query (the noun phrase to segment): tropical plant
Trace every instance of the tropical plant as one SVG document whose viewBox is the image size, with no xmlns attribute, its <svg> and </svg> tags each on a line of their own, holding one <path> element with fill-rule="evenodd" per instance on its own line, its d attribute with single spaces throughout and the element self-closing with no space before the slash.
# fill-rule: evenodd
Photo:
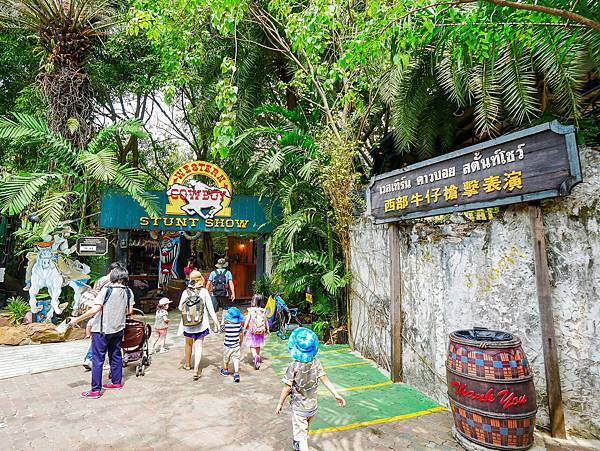
<svg viewBox="0 0 600 451">
<path fill-rule="evenodd" d="M 21 324 L 25 316 L 30 309 L 30 307 L 23 297 L 18 296 L 9 298 L 7 302 L 7 308 L 9 312 L 9 316 L 8 319 L 11 324 L 16 325 Z"/>
<path fill-rule="evenodd" d="M 266 299 L 270 296 L 276 294 L 280 289 L 269 274 L 264 274 L 253 283 L 253 292 L 262 295 Z"/>
<path fill-rule="evenodd" d="M 27 211 L 34 213 L 40 218 L 38 233 L 43 234 L 53 231 L 68 215 L 79 214 L 82 219 L 81 228 L 86 214 L 90 193 L 97 193 L 101 187 L 110 186 L 122 189 L 134 198 L 149 212 L 156 212 L 155 199 L 145 191 L 145 178 L 137 169 L 118 163 L 115 154 L 115 137 L 125 135 L 145 136 L 142 126 L 138 121 L 122 121 L 103 129 L 82 149 L 77 149 L 61 135 L 50 130 L 45 120 L 28 115 L 15 113 L 10 117 L 0 117 L 0 138 L 12 141 L 25 140 L 28 144 L 36 146 L 41 167 L 26 171 L 16 171 L 3 177 L 0 183 L 0 213 L 14 215 Z M 51 170 L 45 170 L 44 164 L 51 160 Z"/>
<path fill-rule="evenodd" d="M 85 70 L 85 64 L 98 39 L 105 34 L 115 22 L 115 13 L 112 7 L 114 3 L 110 0 L 0 0 L 0 20 L 3 24 L 18 28 L 34 34 L 43 58 L 42 69 L 38 79 L 48 106 L 47 118 L 52 130 L 59 132 L 77 147 L 83 147 L 92 134 L 93 90 L 89 77 Z"/>
<path fill-rule="evenodd" d="M 400 151 L 416 151 L 420 158 L 428 158 L 470 138 L 484 139 L 495 136 L 509 128 L 515 128 L 554 118 L 577 123 L 585 116 L 588 104 L 584 95 L 586 90 L 592 89 L 600 71 L 600 34 L 585 28 L 562 26 L 558 23 L 528 24 L 514 25 L 528 16 L 509 8 L 481 7 L 467 7 L 434 17 L 438 25 L 407 66 L 398 66 L 391 74 L 382 90 L 393 114 L 395 141 Z"/>
<path fill-rule="evenodd" d="M 327 162 L 327 156 L 318 148 L 310 134 L 315 118 L 307 118 L 298 110 L 290 111 L 277 105 L 266 105 L 257 110 L 266 125 L 248 131 L 245 136 L 252 136 L 260 150 L 256 153 L 247 173 L 248 186 L 273 201 L 273 215 L 281 217 L 281 222 L 272 233 L 270 246 L 276 261 L 273 279 L 293 302 L 318 313 L 320 320 L 330 321 L 334 314 L 338 323 L 344 308 L 340 291 L 349 281 L 349 274 L 345 269 L 340 244 L 332 227 L 331 204 L 322 189 L 323 177 L 322 168 Z M 306 305 L 304 294 L 309 286 L 313 295 L 313 306 Z"/>
</svg>

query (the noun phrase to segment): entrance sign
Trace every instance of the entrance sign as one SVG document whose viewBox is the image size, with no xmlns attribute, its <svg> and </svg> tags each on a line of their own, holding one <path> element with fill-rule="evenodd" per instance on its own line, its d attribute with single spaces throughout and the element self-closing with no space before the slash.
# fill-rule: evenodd
<svg viewBox="0 0 600 451">
<path fill-rule="evenodd" d="M 150 217 L 147 213 L 134 199 L 123 192 L 115 190 L 106 190 L 102 197 L 100 219 L 99 224 L 101 228 L 110 229 L 136 230 L 207 231 L 267 233 L 272 231 L 275 226 L 267 217 L 268 201 L 252 196 L 235 196 L 232 200 L 230 205 L 232 217 L 223 217 L 205 218 L 185 214 L 177 215 L 171 215 L 164 212 L 165 207 L 159 208 L 159 214 L 155 217 Z M 166 192 L 153 191 L 149 192 L 158 198 L 160 207 L 169 204 Z"/>
<path fill-rule="evenodd" d="M 167 189 L 168 203 L 166 207 L 166 214 L 179 215 L 183 214 L 191 216 L 197 215 L 205 219 L 216 216 L 227 217 L 231 216 L 230 204 L 232 196 L 232 186 L 228 176 L 220 167 L 205 161 L 195 161 L 183 165 L 175 170 L 169 180 Z M 205 183 L 202 179 L 210 179 L 209 184 Z"/>
<path fill-rule="evenodd" d="M 574 128 L 554 121 L 478 144 L 372 178 L 367 197 L 369 213 L 375 218 L 375 223 L 383 223 L 485 208 L 568 195 L 573 187 L 582 181 L 580 165 L 576 144 Z"/>
<path fill-rule="evenodd" d="M 77 254 L 80 256 L 102 256 L 107 254 L 108 250 L 108 239 L 105 237 L 83 237 L 77 240 Z"/>
<path fill-rule="evenodd" d="M 102 196 L 100 221 L 100 227 L 108 229 L 139 230 L 158 230 L 178 232 L 185 231 L 212 231 L 268 233 L 275 227 L 267 218 L 268 201 L 251 196 L 233 196 L 233 188 L 229 177 L 220 167 L 205 161 L 194 161 L 183 165 L 176 169 L 170 177 L 167 187 L 164 191 L 153 191 L 149 193 L 159 200 L 159 215 L 151 217 L 134 199 L 120 191 L 108 189 Z"/>
</svg>

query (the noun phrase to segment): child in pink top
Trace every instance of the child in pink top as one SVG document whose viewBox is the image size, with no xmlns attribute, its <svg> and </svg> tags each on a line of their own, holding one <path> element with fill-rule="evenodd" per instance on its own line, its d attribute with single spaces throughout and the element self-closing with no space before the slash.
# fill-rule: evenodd
<svg viewBox="0 0 600 451">
<path fill-rule="evenodd" d="M 256 370 L 260 368 L 261 361 L 260 352 L 265 342 L 265 335 L 269 334 L 269 327 L 264 307 L 265 307 L 265 301 L 263 296 L 259 294 L 254 294 L 251 301 L 251 306 L 248 310 L 248 314 L 244 326 L 244 330 L 247 330 L 245 342 L 251 349 L 253 356 L 253 363 Z"/>
<path fill-rule="evenodd" d="M 152 346 L 152 353 L 155 353 L 160 342 L 160 353 L 168 352 L 165 347 L 169 321 L 168 314 L 168 306 L 171 301 L 168 298 L 164 297 L 158 303 L 156 314 L 155 317 L 155 321 L 154 330 L 156 334 L 155 340 Z"/>
</svg>

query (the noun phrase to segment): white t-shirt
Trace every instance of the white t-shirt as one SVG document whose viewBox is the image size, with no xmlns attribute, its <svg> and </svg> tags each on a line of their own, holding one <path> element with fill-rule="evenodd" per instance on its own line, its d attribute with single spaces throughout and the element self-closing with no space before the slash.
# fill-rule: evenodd
<svg viewBox="0 0 600 451">
<path fill-rule="evenodd" d="M 209 293 L 206 288 L 202 287 L 198 292 L 198 296 L 200 296 L 203 301 L 204 305 L 204 309 L 202 323 L 196 326 L 183 326 L 183 331 L 189 333 L 198 333 L 210 328 L 210 324 L 209 320 L 215 313 L 211 298 Z M 181 312 L 184 303 L 189 297 L 187 288 L 182 294 L 178 308 Z"/>
</svg>

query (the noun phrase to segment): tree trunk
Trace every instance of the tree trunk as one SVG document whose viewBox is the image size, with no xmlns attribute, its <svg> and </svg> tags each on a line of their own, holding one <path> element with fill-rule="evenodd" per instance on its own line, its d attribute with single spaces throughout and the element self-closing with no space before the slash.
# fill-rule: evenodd
<svg viewBox="0 0 600 451">
<path fill-rule="evenodd" d="M 203 232 L 203 241 L 202 239 L 203 244 L 202 253 L 199 264 L 201 265 L 201 269 L 212 269 L 214 262 L 214 248 L 213 243 L 212 236 L 210 232 Z"/>
<path fill-rule="evenodd" d="M 297 106 L 298 98 L 296 90 L 290 84 L 292 81 L 292 76 L 288 71 L 283 58 L 279 58 L 276 62 L 276 71 L 278 76 L 280 80 L 284 82 L 286 86 L 285 90 L 286 100 L 286 108 L 289 110 L 294 110 Z"/>
</svg>

